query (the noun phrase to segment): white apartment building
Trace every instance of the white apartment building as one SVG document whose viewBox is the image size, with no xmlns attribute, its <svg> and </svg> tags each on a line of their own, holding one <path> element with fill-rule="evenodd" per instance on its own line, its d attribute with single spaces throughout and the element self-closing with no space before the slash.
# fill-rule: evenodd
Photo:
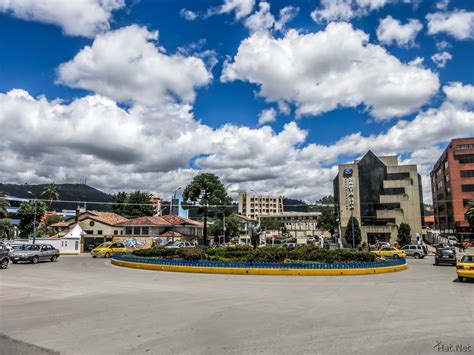
<svg viewBox="0 0 474 355">
<path fill-rule="evenodd" d="M 258 220 L 262 215 L 268 215 L 275 214 L 283 212 L 283 196 L 257 195 L 253 195 L 246 192 L 239 192 L 239 202 L 238 211 L 241 215 Z"/>
</svg>

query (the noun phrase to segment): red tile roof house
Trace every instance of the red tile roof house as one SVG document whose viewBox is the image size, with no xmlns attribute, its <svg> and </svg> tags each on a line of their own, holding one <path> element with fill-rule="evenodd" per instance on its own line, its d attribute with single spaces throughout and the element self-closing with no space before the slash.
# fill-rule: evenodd
<svg viewBox="0 0 474 355">
<path fill-rule="evenodd" d="M 124 228 L 124 235 L 119 237 L 114 238 L 114 242 L 120 240 L 129 248 L 145 248 L 155 246 L 167 245 L 172 239 L 177 240 L 199 242 L 203 234 L 203 224 L 193 220 L 172 215 L 162 216 L 140 217 L 116 224 L 116 226 Z"/>
<path fill-rule="evenodd" d="M 85 211 L 70 219 L 50 225 L 50 227 L 58 233 L 59 237 L 64 235 L 78 223 L 84 231 L 85 235 L 81 238 L 81 252 L 87 252 L 96 246 L 104 242 L 113 241 L 115 237 L 123 234 L 123 228 L 115 226 L 118 223 L 122 223 L 128 220 L 128 219 L 112 212 L 90 211 Z"/>
</svg>

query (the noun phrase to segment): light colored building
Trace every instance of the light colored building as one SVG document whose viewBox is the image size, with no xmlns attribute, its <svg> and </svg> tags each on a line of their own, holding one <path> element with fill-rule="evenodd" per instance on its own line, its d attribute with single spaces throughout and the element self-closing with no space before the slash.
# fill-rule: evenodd
<svg viewBox="0 0 474 355">
<path fill-rule="evenodd" d="M 264 215 L 268 215 L 275 214 L 283 212 L 283 196 L 258 195 L 254 195 L 243 192 L 239 192 L 239 200 L 238 213 L 247 217 L 258 220 L 260 216 Z"/>
<path fill-rule="evenodd" d="M 257 226 L 258 223 L 257 220 L 243 215 L 237 214 L 236 215 L 238 219 L 239 217 L 240 224 L 240 228 L 239 237 L 237 243 L 241 245 L 250 245 L 251 243 L 251 230 L 252 228 Z"/>
<path fill-rule="evenodd" d="M 342 241 L 345 245 L 348 245 L 344 237 L 348 222 L 352 214 L 358 220 L 361 230 L 362 242 L 373 243 L 377 240 L 381 241 L 396 242 L 398 234 L 397 226 L 404 222 L 411 226 L 412 241 L 416 240 L 416 233 L 422 233 L 423 208 L 422 200 L 421 178 L 417 171 L 417 165 L 398 165 L 398 156 L 383 156 L 377 157 L 373 152 L 368 151 L 363 158 L 352 163 L 339 165 L 338 174 L 334 180 L 334 195 L 340 221 Z"/>
<path fill-rule="evenodd" d="M 282 212 L 277 214 L 263 215 L 261 217 L 262 224 L 265 219 L 276 221 L 281 223 L 282 227 L 291 237 L 296 239 L 297 244 L 307 244 L 307 238 L 318 236 L 331 237 L 329 232 L 318 229 L 317 225 L 318 219 L 321 214 L 320 212 Z M 277 233 L 279 231 L 271 231 L 267 234 Z"/>
<path fill-rule="evenodd" d="M 189 241 L 199 243 L 203 235 L 203 224 L 193 220 L 173 215 L 166 215 L 164 216 L 140 217 L 128 220 L 122 223 L 116 225 L 122 227 L 124 232 L 122 236 L 114 238 L 114 241 L 122 241 L 127 247 L 134 248 L 138 247 L 147 248 L 154 246 L 159 246 L 166 245 L 173 240 Z"/>
<path fill-rule="evenodd" d="M 162 214 L 162 198 L 157 195 L 153 193 L 151 195 L 151 201 L 155 212 L 155 216 L 161 216 Z"/>
<path fill-rule="evenodd" d="M 102 243 L 109 241 L 113 241 L 113 238 L 124 234 L 122 226 L 117 226 L 118 223 L 126 222 L 128 219 L 112 212 L 88 211 L 80 213 L 75 217 L 63 222 L 59 222 L 51 225 L 50 227 L 55 229 L 60 236 L 64 235 L 78 223 L 84 232 L 81 242 L 81 252 L 87 252 Z"/>
</svg>

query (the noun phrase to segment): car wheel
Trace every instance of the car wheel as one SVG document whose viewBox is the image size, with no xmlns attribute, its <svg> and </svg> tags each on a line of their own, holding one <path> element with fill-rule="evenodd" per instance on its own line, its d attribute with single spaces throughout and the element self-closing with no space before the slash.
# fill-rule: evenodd
<svg viewBox="0 0 474 355">
<path fill-rule="evenodd" d="M 7 259 L 3 259 L 1 263 L 0 264 L 0 268 L 3 269 L 7 269 L 9 262 L 9 260 Z"/>
<path fill-rule="evenodd" d="M 415 252 L 414 257 L 415 259 L 419 259 L 420 258 L 420 254 L 416 253 Z"/>
<path fill-rule="evenodd" d="M 39 260 L 38 256 L 34 256 L 31 260 L 31 262 L 34 264 L 36 264 L 40 261 Z"/>
<path fill-rule="evenodd" d="M 53 256 L 52 256 L 50 260 L 52 261 L 50 262 L 55 262 L 57 260 L 57 256 L 55 255 Z"/>
<path fill-rule="evenodd" d="M 96 256 L 91 256 L 94 258 L 96 258 Z"/>
<path fill-rule="evenodd" d="M 17 264 L 19 262 L 14 260 L 12 262 L 13 264 Z"/>
<path fill-rule="evenodd" d="M 463 282 L 463 277 L 459 276 L 458 275 L 458 280 L 459 282 Z"/>
<path fill-rule="evenodd" d="M 110 253 L 107 252 L 105 255 L 105 258 L 110 258 Z"/>
<path fill-rule="evenodd" d="M 399 259 L 399 255 L 395 254 L 393 255 L 393 259 Z"/>
</svg>

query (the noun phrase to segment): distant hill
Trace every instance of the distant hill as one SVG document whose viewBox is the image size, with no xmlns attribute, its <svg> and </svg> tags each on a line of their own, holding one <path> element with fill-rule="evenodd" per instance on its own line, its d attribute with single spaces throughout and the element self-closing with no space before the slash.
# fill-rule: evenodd
<svg viewBox="0 0 474 355">
<path fill-rule="evenodd" d="M 111 205 L 92 204 L 91 201 L 98 202 L 112 202 L 113 196 L 103 192 L 85 184 L 57 184 L 60 196 L 60 200 L 69 201 L 87 201 L 87 208 L 92 210 L 107 211 L 112 209 Z M 40 195 L 44 189 L 46 184 L 31 185 L 27 184 L 6 184 L 0 183 L 0 190 L 11 196 L 23 198 L 32 198 L 31 194 L 27 194 L 29 190 L 40 199 L 46 198 Z M 76 209 L 79 203 L 75 202 L 69 203 L 67 202 L 53 202 L 52 208 L 58 211 L 65 209 Z"/>
</svg>

